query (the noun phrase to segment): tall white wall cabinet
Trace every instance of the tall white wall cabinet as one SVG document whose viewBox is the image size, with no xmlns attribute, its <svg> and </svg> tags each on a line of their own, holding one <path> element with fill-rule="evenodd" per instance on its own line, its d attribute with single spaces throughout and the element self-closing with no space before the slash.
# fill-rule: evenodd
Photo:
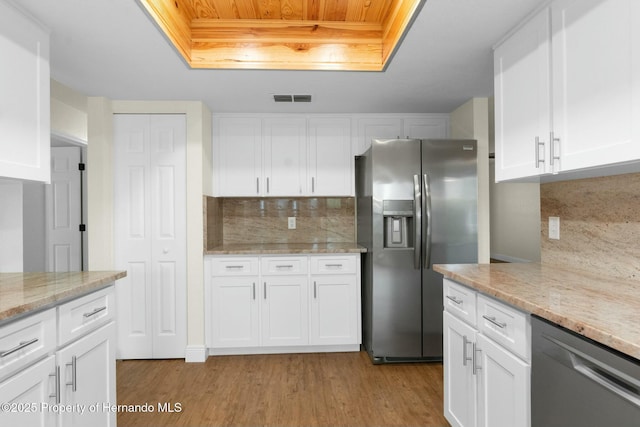
<svg viewBox="0 0 640 427">
<path fill-rule="evenodd" d="M 0 1 L 0 56 L 2 63 L 0 70 L 0 112 L 0 176 L 38 181 L 49 182 L 50 166 L 50 108 L 49 33 L 37 23 L 7 2 Z"/>
<path fill-rule="evenodd" d="M 640 124 L 636 118 L 640 116 L 640 3 L 633 0 L 591 0 L 587 1 L 555 0 L 533 16 L 496 48 L 494 55 L 495 89 L 496 181 L 535 177 L 552 173 L 562 173 L 640 160 Z"/>
<path fill-rule="evenodd" d="M 185 115 L 169 115 L 115 114 L 114 119 L 114 231 L 116 269 L 127 270 L 127 276 L 116 285 L 118 307 L 118 357 L 126 359 L 145 358 L 181 358 L 185 356 L 186 340 L 186 121 Z"/>
</svg>

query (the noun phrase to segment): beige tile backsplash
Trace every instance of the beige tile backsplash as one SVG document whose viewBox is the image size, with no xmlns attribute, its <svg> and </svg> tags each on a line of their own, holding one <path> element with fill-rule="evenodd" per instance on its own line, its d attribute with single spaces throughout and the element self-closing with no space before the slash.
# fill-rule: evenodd
<svg viewBox="0 0 640 427">
<path fill-rule="evenodd" d="M 541 215 L 541 263 L 570 267 L 621 278 L 640 278 L 640 173 L 541 184 L 540 189 Z M 556 216 L 560 218 L 560 240 L 549 240 L 548 235 L 548 216 Z"/>
<path fill-rule="evenodd" d="M 206 218 L 205 249 L 224 244 L 305 243 L 322 243 L 355 242 L 355 199 L 351 197 L 325 198 L 224 198 L 206 197 Z M 296 229 L 288 229 L 288 217 L 296 217 Z"/>
</svg>

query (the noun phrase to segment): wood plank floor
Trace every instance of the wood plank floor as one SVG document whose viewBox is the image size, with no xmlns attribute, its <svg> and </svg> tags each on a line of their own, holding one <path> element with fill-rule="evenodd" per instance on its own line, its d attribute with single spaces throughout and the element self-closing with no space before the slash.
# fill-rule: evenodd
<svg viewBox="0 0 640 427">
<path fill-rule="evenodd" d="M 449 425 L 443 417 L 443 372 L 441 363 L 372 365 L 366 352 L 353 353 L 336 353 L 228 356 L 209 357 L 205 363 L 186 363 L 182 360 L 169 360 L 117 361 L 117 397 L 119 405 L 153 405 L 153 413 L 118 411 L 118 427 L 133 426 L 420 426 L 437 427 Z M 181 412 L 159 412 L 158 405 L 167 403 L 171 405 L 180 404 Z"/>
</svg>

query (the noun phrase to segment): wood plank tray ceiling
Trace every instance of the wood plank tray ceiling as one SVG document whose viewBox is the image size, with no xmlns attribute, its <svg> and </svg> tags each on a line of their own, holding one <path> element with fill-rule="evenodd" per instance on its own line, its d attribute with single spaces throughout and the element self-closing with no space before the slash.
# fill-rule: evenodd
<svg viewBox="0 0 640 427">
<path fill-rule="evenodd" d="M 189 65 L 193 68 L 311 70 L 337 70 L 382 71 L 425 0 L 139 0 L 143 6 Z"/>
</svg>

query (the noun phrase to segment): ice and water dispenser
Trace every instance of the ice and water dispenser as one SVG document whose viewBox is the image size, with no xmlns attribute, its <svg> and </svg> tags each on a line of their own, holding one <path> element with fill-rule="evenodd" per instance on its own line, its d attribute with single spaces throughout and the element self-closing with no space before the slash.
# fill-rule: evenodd
<svg viewBox="0 0 640 427">
<path fill-rule="evenodd" d="M 383 200 L 384 236 L 384 248 L 413 248 L 414 212 L 413 200 Z"/>
</svg>

